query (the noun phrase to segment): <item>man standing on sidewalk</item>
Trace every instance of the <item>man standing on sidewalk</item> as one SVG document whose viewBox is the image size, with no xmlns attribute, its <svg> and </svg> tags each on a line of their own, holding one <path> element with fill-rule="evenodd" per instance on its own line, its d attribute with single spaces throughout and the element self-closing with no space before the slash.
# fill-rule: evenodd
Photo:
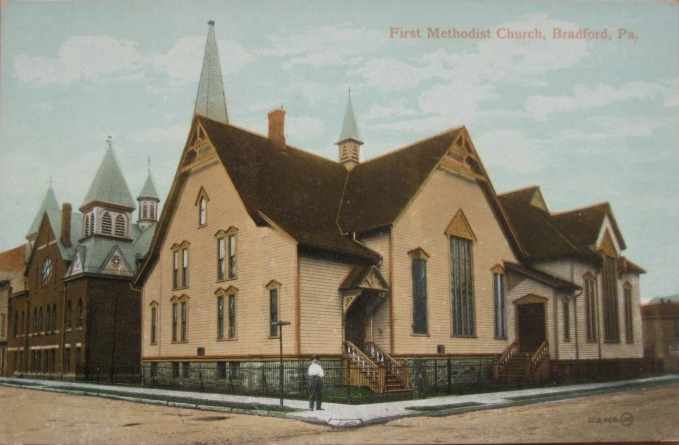
<svg viewBox="0 0 679 445">
<path fill-rule="evenodd" d="M 308 369 L 310 400 L 309 404 L 312 411 L 314 408 L 314 400 L 316 408 L 314 409 L 321 410 L 321 401 L 324 372 L 317 355 L 314 355 L 311 363 Z"/>
</svg>

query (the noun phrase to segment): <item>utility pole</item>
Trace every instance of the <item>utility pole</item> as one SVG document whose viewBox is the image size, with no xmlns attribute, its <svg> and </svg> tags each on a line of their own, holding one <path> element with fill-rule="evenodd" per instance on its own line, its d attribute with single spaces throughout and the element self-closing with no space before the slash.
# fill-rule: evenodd
<svg viewBox="0 0 679 445">
<path fill-rule="evenodd" d="M 280 407 L 283 408 L 284 404 L 284 382 L 283 359 L 283 327 L 292 324 L 288 321 L 277 321 L 272 323 L 273 326 L 277 326 L 279 329 L 279 377 L 280 399 Z"/>
</svg>

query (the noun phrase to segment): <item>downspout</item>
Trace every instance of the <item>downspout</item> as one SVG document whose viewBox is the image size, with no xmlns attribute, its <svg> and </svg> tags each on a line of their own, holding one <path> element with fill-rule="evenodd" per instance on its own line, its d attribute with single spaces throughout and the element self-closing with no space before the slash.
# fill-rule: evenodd
<svg viewBox="0 0 679 445">
<path fill-rule="evenodd" d="M 579 339 L 578 334 L 577 299 L 582 293 L 582 289 L 580 291 L 572 296 L 574 309 L 574 316 L 575 338 L 575 346 L 576 360 L 579 360 Z M 574 265 L 571 261 L 571 283 L 574 283 L 575 274 L 574 273 Z"/>
<path fill-rule="evenodd" d="M 66 310 L 67 288 L 67 281 L 63 281 L 63 289 L 62 314 L 60 328 L 61 332 L 60 353 L 60 364 L 61 362 L 60 371 L 60 379 L 63 380 L 64 374 L 64 367 L 65 345 L 65 320 Z"/>
<path fill-rule="evenodd" d="M 559 360 L 559 347 L 558 324 L 558 315 L 557 311 L 558 303 L 558 294 L 555 288 L 553 291 L 553 300 L 552 304 L 553 314 L 554 338 L 554 344 L 555 360 Z"/>
<path fill-rule="evenodd" d="M 595 295 L 596 311 L 596 332 L 598 344 L 598 348 L 599 360 L 602 360 L 603 356 L 602 355 L 602 341 L 600 331 L 600 326 L 602 321 L 600 311 L 600 302 L 599 300 L 601 292 L 599 292 L 599 284 L 598 273 L 595 279 L 595 287 L 594 289 L 596 293 Z"/>
</svg>

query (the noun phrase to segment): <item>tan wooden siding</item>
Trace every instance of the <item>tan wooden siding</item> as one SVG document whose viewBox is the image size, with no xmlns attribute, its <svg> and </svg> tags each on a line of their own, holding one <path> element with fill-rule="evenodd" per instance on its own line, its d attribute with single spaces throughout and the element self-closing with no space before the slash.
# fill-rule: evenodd
<svg viewBox="0 0 679 445">
<path fill-rule="evenodd" d="M 341 354 L 343 337 L 342 328 L 342 306 L 339 289 L 341 283 L 351 270 L 352 266 L 342 263 L 313 257 L 300 256 L 301 350 L 301 354 Z"/>
<path fill-rule="evenodd" d="M 476 183 L 436 169 L 405 211 L 396 222 L 393 229 L 393 269 L 394 277 L 391 281 L 394 298 L 395 354 L 435 354 L 437 345 L 444 345 L 447 353 L 500 353 L 508 344 L 506 340 L 496 340 L 494 334 L 494 311 L 492 277 L 491 268 L 505 260 L 517 261 L 481 189 Z M 444 233 L 450 222 L 461 208 L 477 238 L 473 246 L 474 265 L 476 338 L 451 338 L 450 250 L 448 238 Z M 427 262 L 428 337 L 412 335 L 412 307 L 411 258 L 407 252 L 419 247 L 423 248 L 430 256 Z"/>
<path fill-rule="evenodd" d="M 281 283 L 279 298 L 280 302 L 279 319 L 291 321 L 292 325 L 284 329 L 284 353 L 295 352 L 295 296 L 297 257 L 296 242 L 283 233 L 269 227 L 257 227 L 252 221 L 223 167 L 218 163 L 213 163 L 192 173 L 186 181 L 177 203 L 177 209 L 168 229 L 166 238 L 160 249 L 160 256 L 144 287 L 142 312 L 143 316 L 143 357 L 196 356 L 197 348 L 204 347 L 206 356 L 278 354 L 278 340 L 269 338 L 269 298 L 265 287 L 272 279 Z M 237 279 L 218 282 L 216 272 L 217 251 L 215 233 L 220 230 L 226 230 L 233 226 L 237 228 Z M 235 340 L 217 340 L 216 289 L 226 289 L 231 286 L 238 288 L 236 305 L 237 325 Z M 172 290 L 172 260 L 170 246 L 183 241 L 189 241 L 189 288 L 181 290 Z M 172 344 L 171 311 L 171 297 L 188 295 L 188 342 Z M 209 197 L 206 226 L 198 228 L 196 198 L 203 187 Z M 150 306 L 151 301 L 159 302 L 158 345 L 150 345 Z"/>
<path fill-rule="evenodd" d="M 584 277 L 588 272 L 595 277 L 597 282 L 598 324 L 598 338 L 596 342 L 592 343 L 587 342 L 585 302 L 584 291 L 577 299 L 577 356 L 581 359 L 595 359 L 600 357 L 605 359 L 628 358 L 637 358 L 643 356 L 643 346 L 638 276 L 630 274 L 618 278 L 618 312 L 620 332 L 620 343 L 606 343 L 603 337 L 603 296 L 602 279 L 600 270 L 590 265 L 574 261 L 562 260 L 537 264 L 536 268 L 564 279 L 571 281 L 584 288 Z M 634 343 L 626 344 L 625 330 L 623 287 L 626 280 L 632 283 Z M 576 359 L 575 340 L 574 330 L 571 334 L 571 345 L 564 343 L 562 334 L 559 347 L 560 359 Z M 562 308 L 560 305 L 557 309 L 560 321 L 559 329 L 562 329 L 563 319 L 561 312 Z M 572 312 L 571 325 L 575 328 L 573 316 L 576 312 Z"/>
</svg>

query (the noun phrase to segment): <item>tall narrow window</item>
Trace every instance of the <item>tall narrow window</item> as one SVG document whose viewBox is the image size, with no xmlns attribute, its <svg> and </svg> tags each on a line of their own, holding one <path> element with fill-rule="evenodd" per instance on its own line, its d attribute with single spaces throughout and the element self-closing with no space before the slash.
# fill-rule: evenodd
<svg viewBox="0 0 679 445">
<path fill-rule="evenodd" d="M 182 250 L 182 287 L 188 287 L 189 279 L 189 253 L 187 247 Z"/>
<path fill-rule="evenodd" d="M 16 310 L 15 309 L 13 318 L 11 322 L 12 323 L 13 337 L 16 337 L 18 332 L 18 311 Z"/>
<path fill-rule="evenodd" d="M 224 295 L 219 295 L 217 299 L 217 339 L 223 339 L 224 337 Z"/>
<path fill-rule="evenodd" d="M 565 299 L 562 301 L 563 323 L 563 337 L 565 342 L 570 342 L 570 319 L 569 304 L 569 300 Z"/>
<path fill-rule="evenodd" d="M 226 244 L 226 240 L 224 237 L 217 238 L 217 280 L 225 280 L 225 266 Z"/>
<path fill-rule="evenodd" d="M 275 325 L 279 320 L 279 290 L 276 286 L 269 289 L 270 315 L 270 337 L 278 337 L 279 333 L 279 326 Z"/>
<path fill-rule="evenodd" d="M 181 303 L 181 332 L 180 330 L 181 338 L 181 342 L 186 342 L 187 340 L 187 304 L 184 300 Z"/>
<path fill-rule="evenodd" d="M 89 213 L 85 215 L 84 235 L 85 236 L 89 236 L 91 233 L 91 218 Z"/>
<path fill-rule="evenodd" d="M 500 273 L 494 273 L 493 276 L 494 303 L 495 313 L 495 337 L 499 339 L 503 339 L 507 337 L 506 326 L 506 304 L 504 275 Z"/>
<path fill-rule="evenodd" d="M 173 273 L 172 277 L 173 283 L 173 289 L 177 289 L 179 286 L 179 281 L 178 277 L 179 273 L 179 250 L 174 250 L 172 256 L 173 260 Z"/>
<path fill-rule="evenodd" d="M 65 328 L 71 329 L 72 325 L 72 307 L 71 300 L 67 300 L 66 304 L 65 321 Z"/>
<path fill-rule="evenodd" d="M 626 283 L 624 287 L 624 303 L 625 319 L 625 323 L 626 343 L 634 343 L 633 315 L 632 288 L 630 284 Z"/>
<path fill-rule="evenodd" d="M 604 330 L 606 342 L 619 342 L 620 337 L 619 332 L 618 307 L 617 286 L 617 281 L 616 258 L 603 254 L 603 264 L 602 281 L 604 296 L 603 302 L 604 322 Z"/>
<path fill-rule="evenodd" d="M 77 326 L 77 327 L 81 327 L 83 326 L 84 312 L 84 307 L 82 299 L 79 299 L 78 303 Z"/>
<path fill-rule="evenodd" d="M 177 342 L 178 326 L 178 304 L 177 302 L 173 302 L 172 307 L 172 342 Z"/>
<path fill-rule="evenodd" d="M 156 344 L 157 340 L 157 307 L 155 304 L 151 306 L 151 312 L 150 339 L 150 343 L 152 344 Z"/>
<path fill-rule="evenodd" d="M 200 198 L 199 203 L 199 225 L 202 226 L 206 224 L 207 220 L 207 201 L 205 197 L 204 196 Z"/>
<path fill-rule="evenodd" d="M 229 279 L 235 279 L 237 271 L 236 268 L 237 267 L 236 260 L 236 234 L 232 234 L 228 235 L 228 275 Z"/>
<path fill-rule="evenodd" d="M 228 297 L 228 338 L 232 339 L 236 337 L 236 295 L 230 294 Z"/>
<path fill-rule="evenodd" d="M 473 275 L 472 241 L 468 239 L 451 236 L 450 243 L 452 274 L 451 282 L 453 306 L 453 336 L 475 336 L 475 303 Z"/>
<path fill-rule="evenodd" d="M 412 289 L 413 295 L 413 321 L 412 328 L 414 334 L 428 334 L 427 304 L 427 264 L 426 257 L 421 253 L 415 253 L 411 262 Z M 414 252 L 422 252 L 420 248 Z"/>
<path fill-rule="evenodd" d="M 591 276 L 586 276 L 584 280 L 586 323 L 586 334 L 588 342 L 594 342 L 598 339 L 597 330 L 597 313 L 596 290 L 596 280 Z"/>
<path fill-rule="evenodd" d="M 116 216 L 115 221 L 115 235 L 119 237 L 125 237 L 127 233 L 126 220 L 124 216 L 120 214 Z"/>
<path fill-rule="evenodd" d="M 102 217 L 101 228 L 101 232 L 104 234 L 112 234 L 112 218 L 109 212 L 104 212 L 103 216 Z"/>
</svg>

